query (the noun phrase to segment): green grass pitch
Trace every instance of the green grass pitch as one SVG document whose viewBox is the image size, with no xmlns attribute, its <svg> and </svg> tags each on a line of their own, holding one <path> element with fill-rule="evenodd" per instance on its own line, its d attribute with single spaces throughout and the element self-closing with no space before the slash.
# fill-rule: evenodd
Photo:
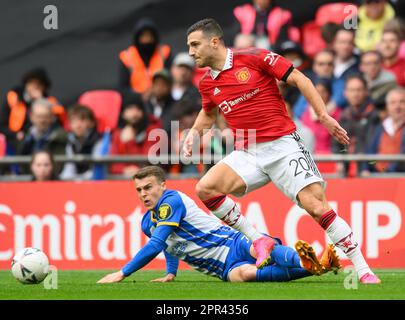
<svg viewBox="0 0 405 320">
<path fill-rule="evenodd" d="M 314 276 L 286 283 L 233 283 L 223 282 L 215 278 L 203 275 L 195 271 L 180 271 L 175 281 L 170 283 L 151 283 L 150 280 L 163 276 L 165 271 L 140 271 L 120 283 L 112 284 L 96 284 L 97 280 L 109 271 L 58 271 L 58 288 L 53 290 L 45 289 L 43 284 L 31 285 L 24 285 L 17 282 L 12 276 L 10 271 L 0 271 L 0 299 L 58 299 L 62 300 L 71 299 L 79 300 L 86 299 L 102 299 L 171 300 L 194 299 L 209 300 L 214 299 L 229 300 L 236 300 L 311 299 L 351 299 L 405 299 L 405 270 L 393 269 L 391 270 L 376 270 L 383 283 L 379 285 L 358 285 L 357 289 L 348 290 L 344 288 L 344 281 L 348 274 L 341 272 L 336 276 L 332 273 L 321 276 Z"/>
</svg>

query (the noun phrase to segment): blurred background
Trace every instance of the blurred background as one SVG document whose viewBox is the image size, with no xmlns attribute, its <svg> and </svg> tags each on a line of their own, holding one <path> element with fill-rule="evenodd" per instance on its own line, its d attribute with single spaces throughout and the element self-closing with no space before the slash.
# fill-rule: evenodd
<svg viewBox="0 0 405 320">
<path fill-rule="evenodd" d="M 348 132 L 352 142 L 346 147 L 336 144 L 297 89 L 278 82 L 288 111 L 323 175 L 328 179 L 328 200 L 352 226 L 372 267 L 391 268 L 405 267 L 403 218 L 405 178 L 405 50 L 404 1 L 372 0 L 346 1 L 304 0 L 237 0 L 233 1 L 139 0 L 86 0 L 20 1 L 1 0 L 0 16 L 0 269 L 8 269 L 13 253 L 26 246 L 42 248 L 63 269 L 94 269 L 117 268 L 137 252 L 146 240 L 139 228 L 143 210 L 129 179 L 143 166 L 168 155 L 170 160 L 160 164 L 169 175 L 168 186 L 186 192 L 198 202 L 194 189 L 197 181 L 213 164 L 232 150 L 232 134 L 221 114 L 216 124 L 217 134 L 204 137 L 201 152 L 215 159 L 207 164 L 178 162 L 182 137 L 192 125 L 202 106 L 197 86 L 206 69 L 198 69 L 187 52 L 186 37 L 187 28 L 200 19 L 212 16 L 223 27 L 226 46 L 238 49 L 254 46 L 274 51 L 283 56 L 313 81 L 329 112 Z M 323 231 L 301 210 L 270 184 L 238 200 L 242 211 L 259 231 L 277 235 L 289 246 L 302 237 L 310 243 L 320 253 L 327 242 Z M 156 142 L 148 139 L 155 132 L 165 133 L 170 138 L 163 149 L 150 155 Z M 148 267 L 165 268 L 161 256 Z"/>
<path fill-rule="evenodd" d="M 256 46 L 275 51 L 290 60 L 313 81 L 324 99 L 330 114 L 340 121 L 352 138 L 352 143 L 347 149 L 335 144 L 319 123 L 298 90 L 279 83 L 286 105 L 309 149 L 316 155 L 321 172 L 331 177 L 383 175 L 401 175 L 405 166 L 401 161 L 405 142 L 395 137 L 392 148 L 380 148 L 384 130 L 383 121 L 394 115 L 400 128 L 405 111 L 395 110 L 388 114 L 386 98 L 391 89 L 395 91 L 391 100 L 403 99 L 404 75 L 404 23 L 400 13 L 404 11 L 404 1 L 373 0 L 341 1 L 311 0 L 298 2 L 293 0 L 256 0 L 218 1 L 208 0 L 203 3 L 182 0 L 160 1 L 156 0 L 82 1 L 53 1 L 51 9 L 46 9 L 49 3 L 41 0 L 12 2 L 4 0 L 0 14 L 0 97 L 0 169 L 3 180 L 36 180 L 29 165 L 35 152 L 46 149 L 56 159 L 53 179 L 80 180 L 130 177 L 140 166 L 148 164 L 146 157 L 152 145 L 146 138 L 151 130 L 160 128 L 171 134 L 171 121 L 179 121 L 180 130 L 174 132 L 168 153 L 179 154 L 181 133 L 191 126 L 201 106 L 197 83 L 206 70 L 198 70 L 187 55 L 186 32 L 190 25 L 205 17 L 214 17 L 223 26 L 226 46 L 237 48 Z M 205 142 L 207 153 L 223 156 L 229 150 L 224 139 L 230 135 L 223 119 L 216 125 L 222 132 L 219 137 L 208 137 Z M 196 165 L 169 165 L 163 166 L 172 177 L 196 177 L 205 172 L 210 166 Z M 105 163 L 94 166 L 93 156 L 105 157 Z M 86 157 L 67 163 L 67 156 L 72 159 L 79 154 Z M 378 159 L 386 159 L 384 163 L 374 163 Z M 379 154 L 380 158 L 372 158 L 371 154 Z M 339 162 L 346 153 L 350 156 Z M 119 155 L 124 162 L 117 163 Z M 392 159 L 400 162 L 386 162 Z"/>
</svg>

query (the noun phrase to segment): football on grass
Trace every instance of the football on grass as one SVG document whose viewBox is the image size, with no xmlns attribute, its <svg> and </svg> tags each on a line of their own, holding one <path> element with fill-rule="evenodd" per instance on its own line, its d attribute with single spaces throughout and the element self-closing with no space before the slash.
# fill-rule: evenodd
<svg viewBox="0 0 405 320">
<path fill-rule="evenodd" d="M 24 284 L 35 284 L 39 283 L 43 281 L 47 275 L 49 270 L 49 262 L 48 258 L 44 252 L 39 249 L 28 247 L 30 248 L 25 248 L 18 252 L 14 257 L 12 261 L 12 273 L 15 278 L 19 281 Z"/>
</svg>

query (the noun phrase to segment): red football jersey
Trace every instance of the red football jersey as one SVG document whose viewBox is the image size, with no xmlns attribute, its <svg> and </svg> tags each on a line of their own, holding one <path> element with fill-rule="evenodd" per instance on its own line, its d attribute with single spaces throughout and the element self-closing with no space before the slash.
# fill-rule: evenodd
<svg viewBox="0 0 405 320">
<path fill-rule="evenodd" d="M 296 127 L 287 112 L 285 104 L 277 85 L 276 79 L 285 81 L 294 68 L 288 60 L 277 54 L 263 49 L 252 48 L 243 50 L 233 51 L 229 48 L 224 68 L 221 72 L 209 70 L 201 80 L 199 87 L 202 98 L 202 107 L 207 111 L 211 111 L 214 107 L 218 107 L 232 130 L 236 139 L 235 148 L 247 146 L 249 129 L 256 130 L 256 143 L 271 141 L 295 131 Z"/>
<path fill-rule="evenodd" d="M 405 87 L 405 59 L 401 58 L 399 58 L 393 65 L 389 66 L 383 65 L 383 69 L 384 69 L 393 73 L 396 77 L 398 85 Z"/>
</svg>

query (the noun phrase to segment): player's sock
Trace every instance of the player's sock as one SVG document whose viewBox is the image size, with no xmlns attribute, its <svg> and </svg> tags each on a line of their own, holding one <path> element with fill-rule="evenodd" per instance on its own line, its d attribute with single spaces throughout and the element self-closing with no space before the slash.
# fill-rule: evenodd
<svg viewBox="0 0 405 320">
<path fill-rule="evenodd" d="M 353 264 L 357 273 L 360 279 L 364 274 L 368 273 L 372 273 L 368 265 L 363 256 L 359 246 L 357 242 L 353 236 L 352 230 L 349 225 L 332 210 L 330 210 L 321 217 L 319 223 L 326 232 L 334 244 L 343 251 Z"/>
<path fill-rule="evenodd" d="M 218 218 L 223 221 L 231 227 L 241 232 L 253 241 L 262 237 L 263 235 L 258 232 L 247 220 L 241 213 L 238 207 L 234 201 L 230 198 L 225 195 L 221 195 L 204 201 L 203 202 L 208 209 Z"/>
<path fill-rule="evenodd" d="M 271 261 L 281 267 L 294 268 L 301 268 L 300 259 L 296 251 L 293 249 L 289 247 L 280 245 L 276 245 L 272 251 L 270 255 L 271 257 Z"/>
<path fill-rule="evenodd" d="M 314 275 L 312 274 L 308 271 L 305 269 L 301 267 L 297 268 L 288 268 L 288 271 L 290 275 L 292 281 L 293 280 L 298 279 Z"/>
<path fill-rule="evenodd" d="M 256 275 L 256 281 L 261 282 L 283 282 L 297 279 L 313 275 L 310 272 L 302 268 L 287 268 L 276 265 L 269 265 L 257 270 Z"/>
</svg>

